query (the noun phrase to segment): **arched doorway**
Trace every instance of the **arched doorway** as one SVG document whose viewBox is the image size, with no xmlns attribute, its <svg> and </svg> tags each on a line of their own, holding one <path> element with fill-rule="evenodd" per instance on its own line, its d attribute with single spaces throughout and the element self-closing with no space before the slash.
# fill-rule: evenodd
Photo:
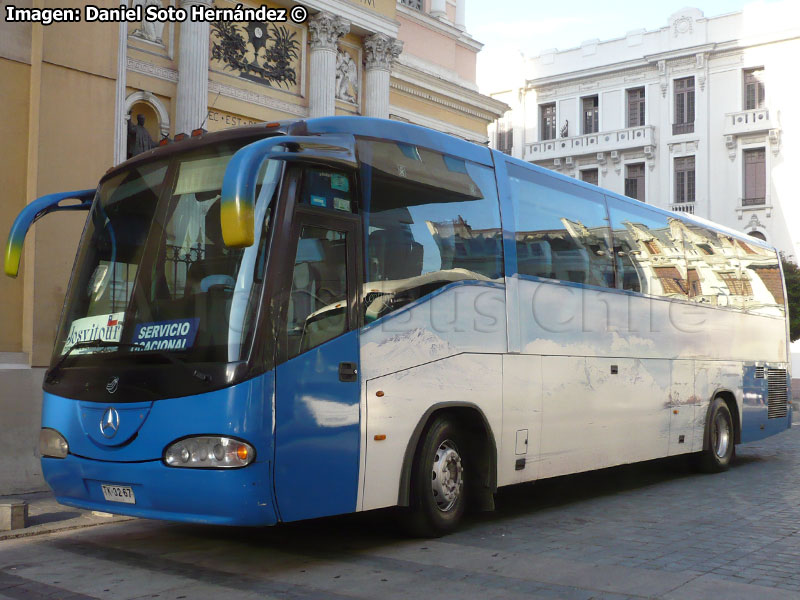
<svg viewBox="0 0 800 600">
<path fill-rule="evenodd" d="M 767 241 L 766 236 L 761 232 L 756 230 L 748 232 L 748 235 L 755 238 L 765 242 Z"/>
</svg>

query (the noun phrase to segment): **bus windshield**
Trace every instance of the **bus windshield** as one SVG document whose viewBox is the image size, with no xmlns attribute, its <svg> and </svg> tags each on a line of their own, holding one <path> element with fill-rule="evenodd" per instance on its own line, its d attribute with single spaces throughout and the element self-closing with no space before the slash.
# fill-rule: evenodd
<svg viewBox="0 0 800 600">
<path fill-rule="evenodd" d="M 223 242 L 220 217 L 220 192 L 226 166 L 233 155 L 245 142 L 214 145 L 159 160 L 141 163 L 111 175 L 101 184 L 84 231 L 53 354 L 53 364 L 60 364 L 67 352 L 71 363 L 88 359 L 87 355 L 108 352 L 127 355 L 135 362 L 141 353 L 165 353 L 184 362 L 238 362 L 247 358 L 264 277 L 270 214 L 281 176 L 281 162 L 266 161 L 256 187 L 255 244 L 245 249 L 228 248 Z"/>
</svg>

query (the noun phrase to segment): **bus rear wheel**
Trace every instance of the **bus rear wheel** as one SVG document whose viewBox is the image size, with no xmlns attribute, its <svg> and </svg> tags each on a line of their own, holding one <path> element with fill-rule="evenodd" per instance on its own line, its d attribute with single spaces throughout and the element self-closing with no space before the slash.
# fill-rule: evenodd
<svg viewBox="0 0 800 600">
<path fill-rule="evenodd" d="M 718 397 L 713 400 L 709 415 L 707 430 L 708 441 L 707 446 L 698 456 L 698 466 L 703 472 L 712 473 L 725 471 L 729 468 L 734 456 L 734 430 L 733 421 L 728 405 Z"/>
<path fill-rule="evenodd" d="M 464 452 L 466 448 L 461 435 L 456 426 L 447 418 L 437 417 L 430 423 L 420 441 L 412 468 L 410 505 L 406 521 L 407 530 L 414 535 L 424 537 L 437 537 L 455 530 L 462 519 L 466 506 L 465 480 L 468 473 Z"/>
</svg>

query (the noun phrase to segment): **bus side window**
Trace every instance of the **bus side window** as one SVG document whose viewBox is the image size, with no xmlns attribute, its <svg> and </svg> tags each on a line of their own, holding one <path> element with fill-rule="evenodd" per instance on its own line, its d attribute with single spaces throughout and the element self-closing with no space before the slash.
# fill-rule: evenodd
<svg viewBox="0 0 800 600">
<path fill-rule="evenodd" d="M 671 298 L 686 299 L 690 282 L 692 278 L 687 269 L 684 253 L 683 230 L 684 226 L 680 219 L 663 215 L 644 206 L 622 201 L 612 197 L 607 197 L 617 271 L 617 288 Z"/>
<path fill-rule="evenodd" d="M 760 314 L 783 315 L 785 310 L 785 301 L 778 257 L 774 250 L 736 239 L 737 254 L 740 261 L 742 282 L 744 298 L 743 308 L 749 312 Z"/>
<path fill-rule="evenodd" d="M 520 275 L 540 277 L 604 287 L 614 287 L 614 269 L 611 257 L 605 203 L 601 194 L 508 163 L 512 201 L 514 206 L 518 270 Z"/>
<path fill-rule="evenodd" d="M 363 306 L 366 322 L 371 322 L 449 283 L 466 280 L 487 281 L 500 279 L 504 275 L 499 207 L 493 170 L 464 160 L 412 145 L 390 142 L 359 140 L 360 156 L 370 167 L 371 180 L 366 188 L 371 189 L 365 231 L 366 282 L 364 288 Z"/>
</svg>

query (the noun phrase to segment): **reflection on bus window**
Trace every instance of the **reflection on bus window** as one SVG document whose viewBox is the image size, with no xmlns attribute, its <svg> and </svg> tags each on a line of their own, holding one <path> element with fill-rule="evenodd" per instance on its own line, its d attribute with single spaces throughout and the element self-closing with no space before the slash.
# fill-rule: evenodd
<svg viewBox="0 0 800 600">
<path fill-rule="evenodd" d="M 741 275 L 746 294 L 743 308 L 749 312 L 782 316 L 785 309 L 785 300 L 778 256 L 774 250 L 736 239 L 737 254 L 741 267 Z"/>
<path fill-rule="evenodd" d="M 691 301 L 718 306 L 726 306 L 736 308 L 744 308 L 746 297 L 752 294 L 749 282 L 742 274 L 736 248 L 737 241 L 731 236 L 716 232 L 695 224 L 682 224 L 686 247 L 686 258 L 689 271 L 689 297 Z"/>
<path fill-rule="evenodd" d="M 617 288 L 671 298 L 686 299 L 691 275 L 687 275 L 682 236 L 682 226 L 679 219 L 670 217 L 644 207 L 634 205 L 608 197 L 609 211 L 618 277 Z"/>
<path fill-rule="evenodd" d="M 364 288 L 364 309 L 367 323 L 377 319 L 451 282 L 463 280 L 490 281 L 503 277 L 502 236 L 498 203 L 492 170 L 472 163 L 423 148 L 395 142 L 359 141 L 359 152 L 371 175 L 368 224 L 365 234 L 366 282 Z"/>
<path fill-rule="evenodd" d="M 550 178 L 538 177 L 532 172 L 514 165 L 508 165 L 512 198 L 516 223 L 516 241 L 518 270 L 520 274 L 606 287 L 614 287 L 614 271 L 610 256 L 609 235 L 603 198 L 601 194 Z"/>
</svg>

